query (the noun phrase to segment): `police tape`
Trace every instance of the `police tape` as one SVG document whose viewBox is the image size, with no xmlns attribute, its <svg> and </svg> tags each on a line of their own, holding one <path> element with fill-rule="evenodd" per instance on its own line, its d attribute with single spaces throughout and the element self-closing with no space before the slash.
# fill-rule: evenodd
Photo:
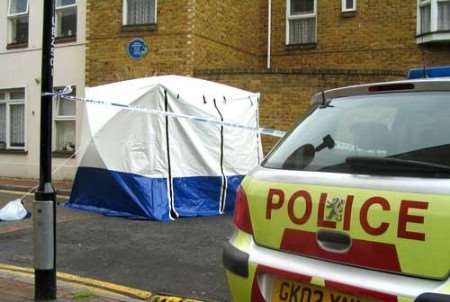
<svg viewBox="0 0 450 302">
<path fill-rule="evenodd" d="M 237 128 L 249 131 L 253 131 L 263 135 L 271 136 L 281 138 L 287 133 L 283 131 L 270 128 L 260 128 L 248 126 L 236 123 L 232 123 L 210 118 L 170 112 L 165 112 L 157 110 L 135 107 L 127 105 L 114 102 L 102 101 L 72 96 L 68 95 L 73 91 L 68 87 L 63 90 L 58 92 L 50 93 L 45 93 L 42 95 L 46 96 L 50 95 L 62 98 L 71 101 L 76 101 L 86 103 L 119 108 L 125 110 L 144 113 L 148 114 L 164 116 L 172 118 L 185 119 L 190 120 L 196 122 L 205 123 L 209 123 L 218 125 L 226 127 Z"/>
</svg>

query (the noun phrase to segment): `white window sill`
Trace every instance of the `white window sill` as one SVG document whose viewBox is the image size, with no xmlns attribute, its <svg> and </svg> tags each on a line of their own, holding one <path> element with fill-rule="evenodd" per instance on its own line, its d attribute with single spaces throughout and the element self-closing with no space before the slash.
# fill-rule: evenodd
<svg viewBox="0 0 450 302">
<path fill-rule="evenodd" d="M 66 151 L 56 150 L 52 152 L 52 157 L 55 158 L 73 158 L 71 159 L 76 158 L 76 156 L 75 151 Z"/>
<path fill-rule="evenodd" d="M 286 49 L 313 49 L 317 48 L 317 42 L 303 43 L 296 43 L 290 42 L 292 43 L 286 43 L 285 45 Z"/>
<path fill-rule="evenodd" d="M 428 33 L 421 35 L 416 36 L 416 43 L 419 44 L 446 42 L 450 42 L 450 31 L 444 31 L 440 32 L 434 32 Z"/>
<path fill-rule="evenodd" d="M 151 32 L 152 31 L 156 31 L 157 29 L 157 24 L 155 23 L 151 23 L 149 24 L 137 24 L 131 25 L 123 24 L 121 27 L 121 33 L 138 32 L 142 32 L 147 31 Z"/>
<path fill-rule="evenodd" d="M 23 149 L 0 149 L 0 154 L 8 154 L 23 155 L 27 155 L 28 153 L 29 152 Z"/>
<path fill-rule="evenodd" d="M 357 11 L 355 10 L 346 10 L 341 12 L 341 16 L 346 18 L 351 17 L 353 17 L 357 15 Z"/>
</svg>

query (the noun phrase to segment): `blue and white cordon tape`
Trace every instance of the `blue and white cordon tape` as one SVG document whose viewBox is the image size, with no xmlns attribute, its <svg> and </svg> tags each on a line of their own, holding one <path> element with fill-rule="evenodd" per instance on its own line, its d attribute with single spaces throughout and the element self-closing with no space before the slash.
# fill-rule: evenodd
<svg viewBox="0 0 450 302">
<path fill-rule="evenodd" d="M 215 119 L 208 118 L 177 113 L 166 112 L 150 109 L 140 108 L 113 102 L 94 100 L 72 96 L 68 95 L 72 92 L 71 86 L 67 86 L 61 91 L 56 92 L 52 93 L 44 93 L 45 96 L 51 95 L 63 98 L 67 100 L 76 101 L 92 104 L 107 106 L 118 107 L 122 109 L 149 114 L 156 115 L 160 115 L 169 117 L 174 118 L 186 119 L 191 120 L 195 122 L 210 123 L 227 127 L 237 128 L 256 132 L 261 134 L 281 138 L 287 133 L 284 131 L 268 128 L 262 128 L 252 127 L 240 124 L 234 123 L 225 122 Z"/>
</svg>

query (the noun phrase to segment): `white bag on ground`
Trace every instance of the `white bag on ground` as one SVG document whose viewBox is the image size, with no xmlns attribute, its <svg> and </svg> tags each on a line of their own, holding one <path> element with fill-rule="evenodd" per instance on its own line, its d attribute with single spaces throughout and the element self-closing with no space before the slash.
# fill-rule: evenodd
<svg viewBox="0 0 450 302">
<path fill-rule="evenodd" d="M 16 200 L 11 201 L 2 208 L 0 210 L 0 221 L 15 221 L 24 219 L 27 215 L 27 211 L 24 207 L 21 200 L 20 199 L 16 199 Z"/>
</svg>

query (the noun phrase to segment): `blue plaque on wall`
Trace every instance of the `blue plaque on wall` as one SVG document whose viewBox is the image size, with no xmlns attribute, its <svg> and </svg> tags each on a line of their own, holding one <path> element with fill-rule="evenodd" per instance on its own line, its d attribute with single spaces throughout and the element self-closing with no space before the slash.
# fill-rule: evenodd
<svg viewBox="0 0 450 302">
<path fill-rule="evenodd" d="M 149 50 L 149 49 L 146 43 L 143 39 L 137 38 L 128 42 L 128 53 L 129 57 L 133 59 L 138 60 L 146 56 Z"/>
</svg>

